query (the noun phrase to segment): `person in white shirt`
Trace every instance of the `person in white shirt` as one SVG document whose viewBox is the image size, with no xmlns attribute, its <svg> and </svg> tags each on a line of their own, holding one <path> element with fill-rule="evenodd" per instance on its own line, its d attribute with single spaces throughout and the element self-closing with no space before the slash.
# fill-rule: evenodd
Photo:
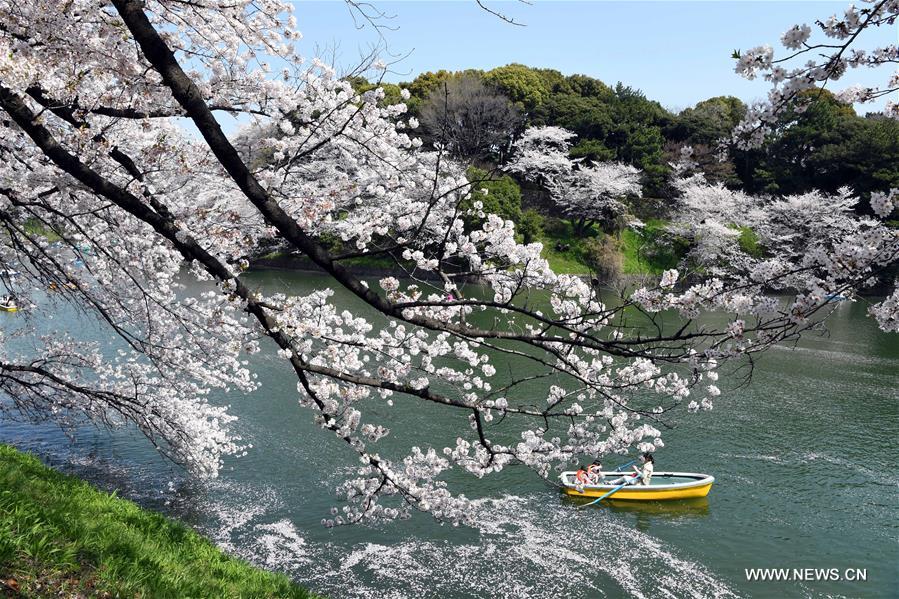
<svg viewBox="0 0 899 599">
<path fill-rule="evenodd" d="M 634 470 L 640 478 L 640 484 L 646 486 L 650 485 L 651 478 L 654 470 L 654 459 L 651 453 L 644 453 L 640 460 L 643 464 L 642 470 L 634 465 Z"/>
</svg>

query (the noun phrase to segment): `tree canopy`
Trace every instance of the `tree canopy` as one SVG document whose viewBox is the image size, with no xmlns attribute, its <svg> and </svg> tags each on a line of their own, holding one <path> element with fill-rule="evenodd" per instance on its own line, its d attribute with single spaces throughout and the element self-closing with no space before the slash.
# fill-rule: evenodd
<svg viewBox="0 0 899 599">
<path fill-rule="evenodd" d="M 623 83 L 610 84 L 583 74 L 565 75 L 555 70 L 512 64 L 485 71 L 474 70 L 425 72 L 407 83 L 385 85 L 385 102 L 397 100 L 401 88 L 409 91 L 408 109 L 414 115 L 434 114 L 432 95 L 446 85 L 475 87 L 478 81 L 513 104 L 522 116 L 515 126 L 496 127 L 496 144 L 509 146 L 526 126 L 557 126 L 573 132 L 577 137 L 570 150 L 571 156 L 593 162 L 620 161 L 643 170 L 644 196 L 669 200 L 675 192 L 666 182 L 671 173 L 670 163 L 681 146 L 693 146 L 710 179 L 753 192 L 795 193 L 818 188 L 833 192 L 848 184 L 865 199 L 872 190 L 894 187 L 899 183 L 899 163 L 897 159 L 899 130 L 896 119 L 861 116 L 831 92 L 814 92 L 816 101 L 808 111 L 785 110 L 760 144 L 752 148 L 737 147 L 730 141 L 732 131 L 746 117 L 749 107 L 737 97 L 715 96 L 675 113 Z M 475 124 L 458 127 L 474 136 L 485 128 Z M 367 91 L 373 85 L 354 77 L 354 87 L 359 91 Z M 457 96 L 453 111 L 458 114 L 465 101 Z M 495 163 L 506 159 L 500 152 L 489 157 Z M 483 101 L 472 101 L 471 113 L 477 112 Z M 471 150 L 462 151 L 462 158 L 472 159 Z M 804 91 L 791 101 L 795 103 L 805 99 Z"/>
</svg>

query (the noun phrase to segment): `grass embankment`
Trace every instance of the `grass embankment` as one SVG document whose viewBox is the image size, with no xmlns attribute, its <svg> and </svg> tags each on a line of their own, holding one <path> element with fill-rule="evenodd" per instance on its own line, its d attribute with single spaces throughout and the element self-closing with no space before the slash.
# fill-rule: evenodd
<svg viewBox="0 0 899 599">
<path fill-rule="evenodd" d="M 686 242 L 676 237 L 672 238 L 666 228 L 669 222 L 661 219 L 647 219 L 641 229 L 624 229 L 621 233 L 621 240 L 620 247 L 623 258 L 623 273 L 628 274 L 648 274 L 657 275 L 668 269 L 676 268 L 679 264 L 688 250 L 688 246 Z M 667 238 L 667 242 L 662 241 Z"/>
<path fill-rule="evenodd" d="M 591 263 L 615 260 L 620 260 L 620 273 L 629 275 L 660 274 L 666 269 L 676 267 L 687 248 L 676 244 L 663 244 L 657 243 L 665 234 L 666 221 L 656 219 L 646 220 L 644 227 L 640 230 L 624 229 L 615 238 L 610 248 L 617 248 L 617 257 L 607 252 L 598 256 L 592 254 L 597 246 L 590 240 L 599 240 L 605 235 L 595 225 L 584 233 L 576 234 L 570 222 L 561 220 L 548 221 L 541 241 L 544 245 L 543 257 L 547 259 L 554 271 L 561 274 L 592 274 Z"/>
<path fill-rule="evenodd" d="M 204 597 L 313 597 L 282 575 L 264 571 L 223 553 L 210 542 L 189 528 L 159 514 L 143 510 L 134 503 L 97 490 L 76 478 L 59 473 L 45 466 L 37 458 L 0 444 L 0 597 Z"/>
</svg>

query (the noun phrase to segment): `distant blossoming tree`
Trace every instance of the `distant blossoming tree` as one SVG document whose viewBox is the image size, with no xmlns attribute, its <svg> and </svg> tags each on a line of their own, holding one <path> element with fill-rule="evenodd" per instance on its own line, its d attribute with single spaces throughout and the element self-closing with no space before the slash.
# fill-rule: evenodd
<svg viewBox="0 0 899 599">
<path fill-rule="evenodd" d="M 547 189 L 553 202 L 575 222 L 575 232 L 583 234 L 594 222 L 611 223 L 626 213 L 627 207 L 622 200 L 629 196 L 639 197 L 642 192 L 640 181 L 641 170 L 629 165 L 615 162 L 602 162 L 587 164 L 581 159 L 569 158 L 570 140 L 576 135 L 562 128 L 549 126 L 529 128 L 515 144 L 515 154 L 505 169 L 538 183 Z"/>
<path fill-rule="evenodd" d="M 708 184 L 701 174 L 675 180 L 675 188 L 680 192 L 669 229 L 692 241 L 689 263 L 725 278 L 751 274 L 757 268 L 768 269 L 771 265 L 802 264 L 808 267 L 788 278 L 771 282 L 772 289 L 793 288 L 815 290 L 822 297 L 832 293 L 826 279 L 840 263 L 850 268 L 860 261 L 856 253 L 890 246 L 897 232 L 886 226 L 881 219 L 855 216 L 853 209 L 858 200 L 847 187 L 831 196 L 818 191 L 786 196 L 754 196 L 716 184 Z M 739 245 L 739 239 L 744 231 L 751 231 L 756 245 L 751 254 Z M 854 240 L 846 246 L 845 240 Z M 842 251 L 848 255 L 838 257 Z"/>
<path fill-rule="evenodd" d="M 453 523 L 471 522 L 471 502 L 451 490 L 442 474 L 455 467 L 480 478 L 519 463 L 546 477 L 581 456 L 651 450 L 662 445 L 661 432 L 675 407 L 711 408 L 720 366 L 814 327 L 830 308 L 822 293 L 849 293 L 898 257 L 899 239 L 883 227 L 841 210 L 819 221 L 820 203 L 789 202 L 764 219 L 772 240 L 801 225 L 808 253 L 787 252 L 721 277 L 685 283 L 671 270 L 658 283 L 607 304 L 581 278 L 553 273 L 537 244 L 516 244 L 513 224 L 490 214 L 476 230 L 466 230 L 460 209 L 469 191 L 463 170 L 440 152 L 423 151 L 402 104 L 384 107 L 379 89 L 358 95 L 327 66 L 295 56 L 297 35 L 290 3 L 278 0 L 0 0 L 0 263 L 3 285 L 26 307 L 18 327 L 0 332 L 0 404 L 5 415 L 72 425 L 86 420 L 106 424 L 133 423 L 168 455 L 200 474 L 215 475 L 225 456 L 247 450 L 232 415 L 207 400 L 212 389 L 251 390 L 259 385 L 245 358 L 266 340 L 296 379 L 298 401 L 324 430 L 344 441 L 353 468 L 341 486 L 341 512 L 325 524 L 403 517 L 416 508 Z M 332 303 L 330 288 L 298 296 L 250 287 L 240 275 L 254 249 L 274 237 L 311 260 L 369 308 L 358 315 Z M 464 414 L 468 421 L 448 447 L 417 447 L 402 414 L 417 402 Z M 107 343 L 84 341 L 64 331 L 37 333 L 41 316 L 51 329 L 55 302 L 66 301 L 95 317 L 115 337 Z M 409 279 L 384 278 L 376 290 L 349 272 L 345 260 L 388 253 L 403 257 Z M 225 136 L 216 115 L 241 114 L 252 123 L 240 136 Z M 698 326 L 692 319 L 710 309 L 730 313 L 727 326 Z M 876 308 L 882 327 L 896 330 L 896 295 Z M 529 366 L 502 378 L 492 356 L 513 356 Z M 779 284 L 796 286 L 795 297 L 784 307 L 762 292 Z M 210 285 L 204 294 L 186 294 L 178 280 L 183 270 Z M 678 327 L 664 327 L 657 313 L 671 309 L 684 317 Z M 569 161 L 552 158 L 543 172 L 569 172 Z M 488 290 L 467 294 L 464 281 L 476 276 Z M 388 434 L 397 437 L 398 456 L 378 444 Z M 179 125 L 187 118 L 200 134 L 197 141 Z M 715 208 L 697 196 L 694 210 Z"/>
</svg>

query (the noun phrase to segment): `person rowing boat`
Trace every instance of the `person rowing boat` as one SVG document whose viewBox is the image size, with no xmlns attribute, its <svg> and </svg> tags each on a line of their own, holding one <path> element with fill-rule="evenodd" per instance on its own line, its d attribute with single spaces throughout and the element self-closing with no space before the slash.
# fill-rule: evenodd
<svg viewBox="0 0 899 599">
<path fill-rule="evenodd" d="M 641 462 L 639 468 L 628 471 L 632 463 L 623 464 L 618 470 L 604 472 L 604 478 L 597 482 L 590 481 L 589 465 L 584 464 L 579 467 L 581 474 L 579 478 L 576 471 L 563 471 L 559 476 L 565 494 L 574 497 L 594 498 L 596 500 L 578 507 L 586 507 L 607 499 L 622 500 L 650 501 L 694 498 L 707 496 L 715 480 L 711 475 L 692 472 L 654 472 L 655 458 L 648 453 L 637 457 L 636 461 Z"/>
<path fill-rule="evenodd" d="M 607 484 L 613 485 L 630 484 L 628 485 L 639 484 L 645 486 L 649 486 L 654 470 L 654 459 L 651 453 L 645 453 L 641 456 L 640 460 L 643 465 L 642 469 L 634 465 L 634 474 L 630 474 L 608 482 Z"/>
<path fill-rule="evenodd" d="M 643 464 L 643 468 L 641 469 L 634 465 L 634 469 L 640 480 L 640 484 L 647 486 L 649 485 L 654 471 L 654 459 L 652 454 L 647 452 L 642 455 L 641 460 Z"/>
</svg>

